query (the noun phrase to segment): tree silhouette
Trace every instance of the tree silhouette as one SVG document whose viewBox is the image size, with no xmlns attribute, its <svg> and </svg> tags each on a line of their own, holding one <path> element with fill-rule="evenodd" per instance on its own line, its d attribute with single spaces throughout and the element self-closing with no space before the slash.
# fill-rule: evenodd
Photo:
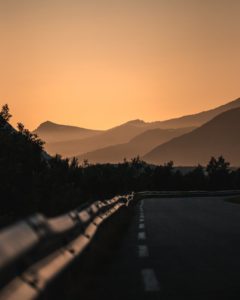
<svg viewBox="0 0 240 300">
<path fill-rule="evenodd" d="M 208 165 L 207 166 L 206 170 L 208 174 L 209 180 L 209 184 L 210 188 L 215 189 L 219 187 L 223 188 L 227 188 L 229 186 L 230 172 L 230 163 L 226 161 L 223 157 L 224 156 L 221 156 L 217 159 L 213 157 L 212 157 Z"/>
<path fill-rule="evenodd" d="M 206 189 L 207 187 L 207 181 L 205 171 L 203 166 L 199 165 L 195 168 L 195 169 L 189 172 L 185 175 L 186 186 L 188 186 L 188 189 L 192 190 L 195 189 L 201 190 L 202 189 Z"/>
<path fill-rule="evenodd" d="M 0 116 L 3 121 L 8 122 L 9 122 L 10 118 L 11 120 L 12 114 L 11 116 L 8 104 L 4 104 L 6 105 L 3 105 L 1 110 L 0 112 Z"/>
<path fill-rule="evenodd" d="M 226 161 L 223 157 L 224 156 L 221 156 L 217 159 L 213 157 L 212 157 L 208 165 L 207 166 L 207 171 L 209 175 L 212 175 L 218 172 L 227 173 L 229 173 L 230 169 L 229 170 L 230 163 Z"/>
<path fill-rule="evenodd" d="M 18 123 L 17 126 L 19 133 L 23 135 L 26 139 L 27 140 L 38 147 L 42 150 L 43 149 L 43 145 L 46 143 L 40 139 L 37 134 L 35 134 L 31 133 L 28 129 L 25 129 L 24 125 L 22 123 Z"/>
</svg>

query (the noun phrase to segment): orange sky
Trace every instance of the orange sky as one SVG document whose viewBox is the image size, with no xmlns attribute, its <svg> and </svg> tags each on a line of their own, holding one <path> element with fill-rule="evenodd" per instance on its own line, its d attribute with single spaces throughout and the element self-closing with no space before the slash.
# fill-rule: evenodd
<svg viewBox="0 0 240 300">
<path fill-rule="evenodd" d="M 240 0 L 234 0 L 60 0 L 0 0 L 0 104 L 9 103 L 13 115 L 13 122 L 22 121 L 28 128 L 32 129 L 45 120 L 50 120 L 60 123 L 77 125 L 85 127 L 104 129 L 132 119 L 140 118 L 149 121 L 165 119 L 214 107 L 239 97 L 240 43 Z"/>
</svg>

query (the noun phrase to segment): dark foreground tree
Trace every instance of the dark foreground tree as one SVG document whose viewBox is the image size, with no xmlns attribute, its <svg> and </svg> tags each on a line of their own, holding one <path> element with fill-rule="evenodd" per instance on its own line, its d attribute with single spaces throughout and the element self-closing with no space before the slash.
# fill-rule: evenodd
<svg viewBox="0 0 240 300">
<path fill-rule="evenodd" d="M 226 161 L 223 157 L 224 156 L 220 156 L 220 157 L 216 159 L 217 158 L 212 157 L 206 169 L 208 176 L 209 182 L 208 182 L 210 190 L 211 189 L 217 189 L 222 188 L 220 189 L 225 189 L 230 187 L 230 177 L 231 179 L 230 172 L 231 172 L 230 167 L 230 163 Z"/>
<path fill-rule="evenodd" d="M 1 110 L 0 113 L 0 121 L 2 118 L 2 121 L 9 122 L 12 116 L 9 111 L 9 107 L 8 104 L 4 104 L 6 105 L 3 105 Z"/>
</svg>

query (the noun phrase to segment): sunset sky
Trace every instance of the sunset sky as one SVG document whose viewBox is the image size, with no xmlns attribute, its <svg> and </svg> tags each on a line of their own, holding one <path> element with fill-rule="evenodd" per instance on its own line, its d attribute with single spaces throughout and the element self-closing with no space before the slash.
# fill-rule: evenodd
<svg viewBox="0 0 240 300">
<path fill-rule="evenodd" d="M 13 125 L 19 120 L 32 130 L 43 121 L 50 120 L 58 123 L 75 125 L 91 128 L 105 129 L 132 119 L 140 118 L 146 121 L 160 120 L 208 109 L 232 100 L 240 96 L 239 87 L 240 61 L 240 0 L 79 0 L 0 0 L 0 35 L 1 39 L 0 54 L 0 104 L 8 103 L 14 116 Z"/>
</svg>

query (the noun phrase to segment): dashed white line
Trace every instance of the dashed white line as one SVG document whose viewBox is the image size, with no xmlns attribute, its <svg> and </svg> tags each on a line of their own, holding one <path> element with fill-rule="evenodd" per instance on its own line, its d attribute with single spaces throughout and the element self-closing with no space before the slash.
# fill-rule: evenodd
<svg viewBox="0 0 240 300">
<path fill-rule="evenodd" d="M 156 272 L 152 269 L 148 268 L 149 269 L 143 269 L 141 272 L 144 285 L 144 288 L 146 292 L 156 292 L 160 291 L 160 285 L 155 273 Z M 143 201 L 141 201 L 139 208 L 140 215 L 139 216 L 139 230 L 143 230 L 145 229 L 144 216 Z M 138 254 L 139 258 L 144 258 L 149 257 L 149 251 L 147 245 L 138 245 Z M 145 231 L 139 231 L 138 234 L 138 239 L 140 240 L 144 240 L 146 239 L 146 235 Z"/>
<path fill-rule="evenodd" d="M 141 240 L 145 240 L 146 239 L 146 235 L 145 232 L 139 232 L 138 235 L 138 239 Z"/>
<path fill-rule="evenodd" d="M 150 292 L 156 292 L 160 290 L 160 285 L 158 281 L 155 273 L 153 269 L 144 269 L 141 271 L 144 285 L 145 291 Z"/>
<path fill-rule="evenodd" d="M 140 258 L 144 258 L 149 256 L 149 254 L 148 247 L 145 245 L 139 245 L 138 248 L 138 254 Z"/>
</svg>

